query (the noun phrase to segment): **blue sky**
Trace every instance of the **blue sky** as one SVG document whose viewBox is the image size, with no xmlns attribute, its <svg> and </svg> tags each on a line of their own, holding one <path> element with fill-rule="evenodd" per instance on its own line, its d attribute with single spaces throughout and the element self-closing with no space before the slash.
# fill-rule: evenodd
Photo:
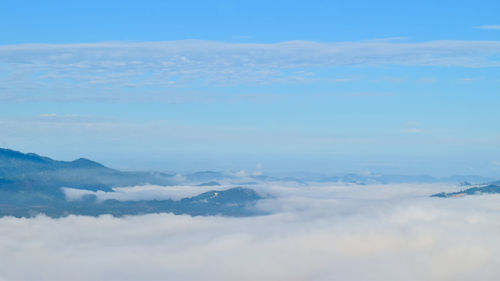
<svg viewBox="0 0 500 281">
<path fill-rule="evenodd" d="M 84 156 L 122 169 L 153 169 L 181 171 L 205 169 L 225 170 L 254 169 L 259 164 L 268 172 L 315 171 L 327 173 L 363 172 L 446 175 L 461 174 L 497 175 L 500 171 L 500 96 L 500 26 L 498 1 L 422 1 L 411 3 L 399 1 L 29 1 L 1 1 L 0 13 L 0 146 L 37 153 L 68 160 Z"/>
</svg>

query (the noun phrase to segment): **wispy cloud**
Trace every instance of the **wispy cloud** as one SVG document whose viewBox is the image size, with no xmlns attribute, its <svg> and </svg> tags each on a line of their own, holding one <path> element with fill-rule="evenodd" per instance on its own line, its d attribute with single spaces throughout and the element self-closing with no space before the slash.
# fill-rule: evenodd
<svg viewBox="0 0 500 281">
<path fill-rule="evenodd" d="M 195 40 L 184 41 L 152 42 L 135 43 L 131 42 L 112 42 L 85 44 L 29 44 L 0 46 L 0 71 L 5 74 L 0 76 L 0 100 L 21 100 L 48 97 L 52 99 L 100 99 L 140 93 L 146 99 L 169 95 L 178 90 L 195 85 L 214 86 L 247 85 L 281 83 L 308 83 L 315 74 L 314 68 L 331 68 L 347 66 L 371 66 L 382 65 L 464 67 L 469 68 L 500 66 L 500 41 L 436 41 L 413 43 L 405 43 L 380 40 L 355 42 L 323 43 L 307 41 L 294 41 L 269 44 L 231 43 Z M 347 82 L 342 78 L 336 82 Z"/>
<path fill-rule="evenodd" d="M 55 113 L 46 113 L 38 115 L 43 118 L 48 118 L 57 117 L 57 114 Z"/>
<path fill-rule="evenodd" d="M 339 83 L 344 83 L 353 81 L 353 79 L 347 78 L 337 78 L 333 80 L 334 82 Z"/>
<path fill-rule="evenodd" d="M 404 129 L 403 132 L 406 133 L 417 134 L 424 133 L 425 131 L 424 129 L 420 128 L 407 128 L 409 129 Z"/>
<path fill-rule="evenodd" d="M 500 25 L 484 25 L 480 26 L 478 26 L 475 28 L 490 30 L 500 30 Z"/>
<path fill-rule="evenodd" d="M 461 78 L 460 80 L 461 82 L 470 83 L 474 81 L 476 79 L 467 77 L 465 78 Z"/>
</svg>

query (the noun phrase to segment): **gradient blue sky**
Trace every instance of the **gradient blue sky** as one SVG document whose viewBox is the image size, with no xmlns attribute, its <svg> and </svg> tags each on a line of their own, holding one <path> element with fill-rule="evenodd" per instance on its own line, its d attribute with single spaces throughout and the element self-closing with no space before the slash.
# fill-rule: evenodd
<svg viewBox="0 0 500 281">
<path fill-rule="evenodd" d="M 366 172 L 437 175 L 472 174 L 495 176 L 500 173 L 500 26 L 498 1 L 350 1 L 7 1 L 0 2 L 0 146 L 68 160 L 84 156 L 117 168 L 180 171 L 206 169 L 225 170 L 254 169 L 258 165 L 268 172 L 296 171 L 315 171 L 327 173 Z"/>
</svg>

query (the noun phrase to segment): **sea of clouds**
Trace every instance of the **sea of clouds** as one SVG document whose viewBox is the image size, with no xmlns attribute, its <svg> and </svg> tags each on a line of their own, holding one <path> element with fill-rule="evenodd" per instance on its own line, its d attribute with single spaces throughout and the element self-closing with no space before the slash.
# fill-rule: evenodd
<svg viewBox="0 0 500 281">
<path fill-rule="evenodd" d="M 459 198 L 429 198 L 429 194 L 444 191 L 458 190 L 456 186 L 437 184 L 351 185 L 297 185 L 278 183 L 256 186 L 258 193 L 272 195 L 259 203 L 256 207 L 271 212 L 271 215 L 241 218 L 223 217 L 193 217 L 185 215 L 157 214 L 116 218 L 107 215 L 98 217 L 71 216 L 55 220 L 42 215 L 35 218 L 21 219 L 6 217 L 0 219 L 0 280 L 184 280 L 288 280 L 362 280 L 366 281 L 415 280 L 497 280 L 500 275 L 500 212 L 499 195 L 482 195 Z M 119 191 L 129 198 L 135 193 L 141 198 L 168 196 L 158 187 L 131 187 Z"/>
</svg>

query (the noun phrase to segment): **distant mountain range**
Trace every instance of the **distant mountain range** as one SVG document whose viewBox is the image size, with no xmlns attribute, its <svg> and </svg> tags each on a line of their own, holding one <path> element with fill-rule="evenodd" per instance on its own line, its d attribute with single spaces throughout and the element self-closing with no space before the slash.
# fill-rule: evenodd
<svg viewBox="0 0 500 281">
<path fill-rule="evenodd" d="M 371 184 L 417 183 L 453 183 L 457 184 L 465 182 L 476 184 L 492 182 L 495 179 L 474 175 L 458 175 L 447 177 L 439 178 L 427 175 L 408 175 L 358 174 L 330 175 L 306 173 L 298 173 L 292 176 L 286 176 L 280 177 L 268 175 L 258 175 L 236 176 L 233 174 L 211 171 L 203 171 L 186 175 L 187 182 L 192 183 L 217 182 L 224 180 L 243 185 L 253 185 L 260 182 L 288 182 L 306 185 L 309 183 L 329 183 L 352 184 L 366 185 Z"/>
<path fill-rule="evenodd" d="M 116 216 L 163 212 L 171 212 L 176 214 L 211 215 L 215 214 L 236 216 L 253 215 L 257 212 L 250 207 L 263 198 L 250 188 L 234 187 L 235 186 L 252 186 L 273 182 L 279 182 L 306 185 L 313 183 L 369 184 L 412 183 L 438 183 L 442 182 L 457 183 L 462 182 L 464 186 L 475 186 L 455 193 L 437 193 L 434 197 L 453 197 L 481 193 L 496 193 L 500 191 L 500 182 L 492 183 L 492 179 L 478 176 L 456 176 L 445 178 L 436 178 L 425 175 L 370 175 L 351 174 L 332 176 L 317 174 L 298 173 L 293 176 L 278 177 L 269 175 L 206 171 L 196 172 L 184 175 L 158 172 L 125 172 L 109 168 L 99 163 L 83 158 L 72 161 L 59 161 L 32 153 L 26 153 L 0 148 L 0 216 L 31 216 L 42 213 L 55 217 L 72 214 L 89 215 L 111 214 Z M 227 190 L 211 191 L 192 197 L 179 200 L 146 200 L 136 201 L 100 200 L 94 195 L 86 195 L 83 199 L 68 201 L 62 188 L 111 193 L 118 187 L 140 186 L 143 185 L 155 185 L 164 186 L 181 185 L 198 186 L 201 191 L 209 187 L 229 186 Z"/>
<path fill-rule="evenodd" d="M 493 181 L 493 179 L 491 178 L 474 175 L 458 175 L 447 177 L 439 178 L 428 175 L 398 175 L 376 174 L 353 174 L 349 174 L 332 176 L 317 174 L 309 174 L 295 175 L 294 178 L 298 178 L 303 182 L 320 182 L 324 183 L 329 182 L 333 182 L 364 185 L 369 184 L 383 184 L 406 183 L 458 183 L 467 181 L 474 183 L 484 183 Z"/>
<path fill-rule="evenodd" d="M 197 196 L 176 201 L 172 200 L 158 200 L 124 201 L 112 200 L 98 201 L 94 195 L 86 196 L 83 200 L 71 201 L 66 200 L 62 187 L 76 189 L 109 192 L 114 192 L 113 187 L 132 186 L 150 184 L 166 186 L 178 184 L 174 179 L 175 174 L 170 174 L 155 172 L 124 172 L 112 169 L 90 160 L 81 158 L 74 161 L 58 161 L 32 153 L 27 154 L 7 149 L 0 149 L 0 216 L 10 216 L 25 217 L 43 213 L 55 217 L 72 214 L 89 215 L 111 214 L 119 216 L 160 212 L 171 212 L 177 214 L 206 215 L 225 215 L 238 216 L 255 214 L 248 207 L 261 198 L 255 191 L 247 188 L 233 188 L 222 191 L 210 191 Z"/>
<path fill-rule="evenodd" d="M 106 167 L 96 162 L 87 159 L 81 158 L 74 161 L 58 161 L 31 153 L 25 154 L 16 151 L 5 149 L 0 149 L 0 186 L 3 190 L 20 191 L 18 190 L 33 191 L 43 190 L 44 192 L 57 193 L 61 194 L 60 187 L 67 187 L 92 190 L 112 191 L 113 187 L 132 185 L 150 184 L 167 185 L 175 184 L 172 178 L 174 175 L 156 172 L 123 172 Z"/>
<path fill-rule="evenodd" d="M 48 196 L 45 198 L 40 198 L 44 195 L 39 194 L 35 196 L 22 193 L 17 196 L 9 196 L 2 198 L 0 205 L 0 216 L 31 217 L 41 213 L 51 217 L 60 217 L 70 215 L 79 215 L 96 216 L 104 214 L 110 214 L 114 216 L 137 215 L 153 213 L 162 213 L 187 214 L 195 216 L 223 215 L 226 216 L 249 216 L 259 214 L 263 214 L 249 207 L 262 198 L 254 190 L 246 188 L 237 187 L 219 191 L 209 191 L 193 197 L 184 198 L 180 200 L 151 200 L 129 201 L 112 200 L 98 201 L 96 195 L 87 195 L 83 199 L 74 201 L 69 201 Z"/>
</svg>

